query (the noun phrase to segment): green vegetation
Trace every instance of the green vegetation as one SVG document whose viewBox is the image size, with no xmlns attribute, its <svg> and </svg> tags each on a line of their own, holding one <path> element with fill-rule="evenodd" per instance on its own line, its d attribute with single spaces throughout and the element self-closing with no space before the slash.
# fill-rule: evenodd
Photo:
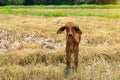
<svg viewBox="0 0 120 80">
<path fill-rule="evenodd" d="M 72 5 L 85 4 L 115 4 L 119 1 L 117 0 L 0 0 L 0 5 Z"/>
<path fill-rule="evenodd" d="M 63 5 L 61 6 L 54 6 L 50 5 L 52 6 L 10 6 L 0 7 L 0 14 L 5 14 L 20 15 L 25 15 L 40 16 L 54 17 L 58 17 L 73 16 L 93 16 L 107 18 L 120 18 L 120 5 L 101 5 L 103 6 L 99 5 L 90 5 L 74 6 Z"/>
<path fill-rule="evenodd" d="M 119 4 L 117 5 L 47 5 L 49 6 L 41 5 L 27 6 L 4 6 L 0 7 L 0 9 L 21 9 L 19 8 L 26 9 L 120 9 L 120 5 Z"/>
</svg>

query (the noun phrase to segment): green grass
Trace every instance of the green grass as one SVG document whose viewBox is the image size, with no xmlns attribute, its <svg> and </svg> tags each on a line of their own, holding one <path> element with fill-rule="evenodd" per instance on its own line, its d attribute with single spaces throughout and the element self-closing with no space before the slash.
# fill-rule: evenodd
<svg viewBox="0 0 120 80">
<path fill-rule="evenodd" d="M 118 13 L 120 13 L 120 9 L 72 9 L 74 10 L 68 9 L 0 9 L 0 14 L 5 14 L 20 15 L 26 15 L 39 16 L 54 17 L 59 17 L 74 16 L 89 16 L 96 17 L 111 18 L 120 18 L 120 14 Z"/>
<path fill-rule="evenodd" d="M 19 14 L 23 15 L 27 15 L 40 16 L 50 16 L 48 17 L 56 16 L 54 17 L 61 16 L 67 16 L 69 15 L 61 12 L 37 12 L 24 10 L 19 11 L 15 11 L 11 9 L 8 9 L 4 10 L 0 10 L 1 15 L 3 13 L 4 14 L 8 14 L 21 15 Z"/>
<path fill-rule="evenodd" d="M 57 6 L 51 5 L 47 6 L 41 5 L 40 6 L 36 5 L 34 6 L 6 6 L 0 7 L 0 14 L 5 14 L 20 15 L 26 15 L 39 16 L 54 17 L 59 17 L 74 16 L 88 16 L 97 17 L 112 18 L 120 18 L 120 5 L 73 5 L 75 6 L 69 5 L 55 5 Z"/>
</svg>

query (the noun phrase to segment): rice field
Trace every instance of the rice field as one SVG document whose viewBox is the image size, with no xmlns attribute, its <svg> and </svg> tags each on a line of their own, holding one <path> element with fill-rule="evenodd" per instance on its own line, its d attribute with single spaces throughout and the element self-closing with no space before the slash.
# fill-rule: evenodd
<svg viewBox="0 0 120 80">
<path fill-rule="evenodd" d="M 70 6 L 69 7 L 63 6 L 64 7 L 52 6 L 50 7 L 46 6 L 40 7 L 42 6 L 27 6 L 29 7 L 21 6 L 10 6 L 0 7 L 0 80 L 120 80 L 120 13 L 120 9 L 118 8 L 101 8 L 105 6 L 99 6 L 92 8 L 93 7 L 88 5 L 85 5 L 88 7 L 81 8 L 81 6 L 74 6 L 76 7 Z M 73 63 L 73 57 L 70 59 L 72 60 L 71 64 L 71 68 L 69 74 L 66 74 L 65 71 L 66 64 L 65 63 L 65 31 L 63 34 L 57 35 L 56 32 L 57 31 L 59 27 L 63 26 L 67 21 L 72 21 L 77 24 L 78 24 L 83 33 L 81 42 L 79 46 L 79 66 L 77 71 L 74 70 Z M 107 6 L 106 4 L 105 7 Z"/>
<path fill-rule="evenodd" d="M 24 15 L 39 16 L 54 17 L 62 17 L 77 16 L 86 16 L 91 17 L 89 16 L 95 17 L 93 16 L 97 17 L 110 18 L 120 18 L 120 6 L 119 4 L 117 5 L 86 5 L 76 6 L 78 5 L 74 6 L 70 6 L 66 5 L 56 6 L 51 5 L 47 6 L 42 6 L 44 5 L 39 6 L 35 5 L 37 6 L 8 6 L 0 7 L 0 14 L 7 14 L 20 15 Z"/>
</svg>

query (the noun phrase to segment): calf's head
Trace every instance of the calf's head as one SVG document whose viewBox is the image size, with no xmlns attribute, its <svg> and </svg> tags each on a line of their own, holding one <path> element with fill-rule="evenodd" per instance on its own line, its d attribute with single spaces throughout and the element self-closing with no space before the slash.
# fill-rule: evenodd
<svg viewBox="0 0 120 80">
<path fill-rule="evenodd" d="M 62 27 L 58 29 L 57 34 L 59 34 L 63 32 L 65 29 L 66 31 L 66 35 L 68 38 L 72 38 L 76 35 L 74 34 L 82 34 L 82 33 L 78 26 L 76 25 L 72 22 L 67 22 L 65 26 L 62 26 Z"/>
</svg>

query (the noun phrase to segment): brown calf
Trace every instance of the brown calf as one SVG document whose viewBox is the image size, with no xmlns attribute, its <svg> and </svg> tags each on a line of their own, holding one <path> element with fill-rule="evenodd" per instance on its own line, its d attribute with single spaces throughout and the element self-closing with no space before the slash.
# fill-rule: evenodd
<svg viewBox="0 0 120 80">
<path fill-rule="evenodd" d="M 57 34 L 62 33 L 66 28 L 66 60 L 67 68 L 70 68 L 70 58 L 72 53 L 74 53 L 74 59 L 75 69 L 77 69 L 78 65 L 78 59 L 79 45 L 81 39 L 81 35 L 82 33 L 78 26 L 76 25 L 72 22 L 67 22 L 65 26 L 64 26 L 59 29 L 58 28 Z"/>
</svg>

